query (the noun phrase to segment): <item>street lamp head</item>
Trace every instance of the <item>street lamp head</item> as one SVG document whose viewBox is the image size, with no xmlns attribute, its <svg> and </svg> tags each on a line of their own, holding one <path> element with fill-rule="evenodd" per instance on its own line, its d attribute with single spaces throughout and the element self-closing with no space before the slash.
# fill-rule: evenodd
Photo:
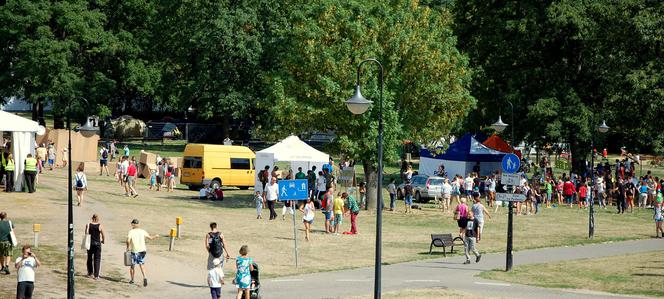
<svg viewBox="0 0 664 299">
<path fill-rule="evenodd" d="M 90 117 L 88 117 L 86 122 L 84 126 L 78 128 L 78 130 L 83 136 L 88 137 L 95 135 L 99 130 L 97 127 L 93 126 L 92 122 Z"/>
<path fill-rule="evenodd" d="M 604 120 L 601 125 L 597 128 L 600 133 L 604 133 L 608 132 L 609 128 L 606 124 L 606 123 Z"/>
<path fill-rule="evenodd" d="M 360 84 L 356 85 L 354 96 L 348 99 L 345 103 L 350 112 L 354 114 L 361 114 L 365 112 L 373 102 L 363 97 L 360 90 Z"/>
<path fill-rule="evenodd" d="M 498 132 L 503 132 L 504 130 L 508 125 L 502 121 L 500 114 L 499 117 L 498 121 L 497 121 L 491 125 L 492 128 Z"/>
</svg>

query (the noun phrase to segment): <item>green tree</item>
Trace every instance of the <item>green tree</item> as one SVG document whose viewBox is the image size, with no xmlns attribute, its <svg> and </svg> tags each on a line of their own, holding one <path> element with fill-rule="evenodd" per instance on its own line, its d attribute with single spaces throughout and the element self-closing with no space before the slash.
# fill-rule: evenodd
<svg viewBox="0 0 664 299">
<path fill-rule="evenodd" d="M 357 64 L 364 58 L 374 57 L 383 63 L 385 69 L 384 128 L 384 147 L 386 160 L 396 160 L 398 144 L 406 139 L 427 143 L 449 133 L 453 126 L 459 122 L 476 103 L 468 91 L 470 75 L 467 66 L 467 58 L 455 50 L 456 39 L 451 30 L 452 19 L 448 11 L 421 5 L 416 1 L 349 1 L 326 0 L 315 2 L 301 1 L 291 13 L 288 27 L 281 27 L 280 35 L 284 37 L 277 49 L 279 66 L 264 76 L 268 87 L 268 100 L 258 107 L 264 111 L 257 134 L 275 139 L 288 135 L 331 130 L 337 134 L 335 145 L 340 153 L 350 158 L 363 162 L 368 183 L 370 206 L 375 207 L 377 118 L 377 104 L 361 116 L 352 115 L 343 103 L 351 96 L 354 89 Z M 377 67 L 366 64 L 361 79 L 364 95 L 376 103 L 378 99 Z"/>
<path fill-rule="evenodd" d="M 495 108 L 505 107 L 506 99 L 514 103 L 516 139 L 531 142 L 566 142 L 570 144 L 577 168 L 590 151 L 590 143 L 595 128 L 605 117 L 612 128 L 609 138 L 615 149 L 621 145 L 653 151 L 661 151 L 664 139 L 660 134 L 651 134 L 662 125 L 660 116 L 663 111 L 663 73 L 662 52 L 664 5 L 661 1 L 636 0 L 632 1 L 495 1 L 455 1 L 454 9 L 460 48 L 471 58 L 471 66 L 474 70 L 473 93 L 480 103 L 479 108 L 466 123 L 466 128 L 475 128 L 496 121 Z"/>
</svg>

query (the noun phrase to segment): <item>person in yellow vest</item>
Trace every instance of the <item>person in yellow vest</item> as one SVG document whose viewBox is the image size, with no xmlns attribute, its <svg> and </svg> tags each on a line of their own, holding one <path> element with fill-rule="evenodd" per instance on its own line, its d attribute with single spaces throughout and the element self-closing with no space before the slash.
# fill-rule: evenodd
<svg viewBox="0 0 664 299">
<path fill-rule="evenodd" d="M 15 167 L 13 157 L 11 153 L 9 153 L 6 159 L 4 159 L 3 163 L 5 171 L 6 178 L 5 181 L 5 192 L 11 192 L 13 191 L 14 183 L 13 185 L 14 179 L 14 173 Z"/>
<path fill-rule="evenodd" d="M 25 166 L 24 173 L 26 186 L 28 190 L 29 193 L 34 193 L 35 191 L 35 178 L 37 174 L 37 163 L 38 163 L 37 159 L 33 158 L 32 154 L 28 154 L 25 160 Z"/>
</svg>

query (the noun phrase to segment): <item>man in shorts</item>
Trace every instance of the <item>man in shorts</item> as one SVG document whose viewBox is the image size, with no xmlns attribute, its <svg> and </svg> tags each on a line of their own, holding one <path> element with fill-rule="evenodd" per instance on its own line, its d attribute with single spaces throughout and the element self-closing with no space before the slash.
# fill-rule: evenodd
<svg viewBox="0 0 664 299">
<path fill-rule="evenodd" d="M 324 204 L 324 208 L 323 212 L 325 216 L 325 227 L 326 233 L 333 233 L 333 211 L 334 206 L 333 201 L 333 195 L 334 189 L 331 187 L 329 187 L 323 198 Z"/>
<path fill-rule="evenodd" d="M 132 266 L 130 266 L 130 275 L 131 279 L 129 283 L 134 284 L 135 265 L 138 265 L 141 271 L 143 278 L 143 286 L 146 287 L 148 283 L 145 273 L 145 266 L 144 268 L 146 252 L 145 238 L 152 240 L 159 237 L 159 235 L 151 235 L 139 227 L 139 219 L 133 219 L 131 223 L 132 229 L 128 232 L 126 244 L 127 251 L 131 251 L 132 261 Z"/>
<path fill-rule="evenodd" d="M 334 199 L 333 204 L 334 221 L 333 219 L 334 232 L 338 235 L 339 233 L 339 227 L 341 226 L 343 218 L 344 211 L 344 207 L 345 203 L 343 198 L 339 196 Z"/>
<path fill-rule="evenodd" d="M 109 152 L 103 145 L 100 151 L 100 176 L 103 175 L 104 169 L 106 172 L 107 176 L 109 176 L 108 164 L 108 160 Z"/>
</svg>

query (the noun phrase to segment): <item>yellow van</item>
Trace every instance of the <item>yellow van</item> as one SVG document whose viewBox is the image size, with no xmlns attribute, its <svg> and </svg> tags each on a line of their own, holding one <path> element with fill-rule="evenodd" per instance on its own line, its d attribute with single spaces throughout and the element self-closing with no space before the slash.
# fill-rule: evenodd
<svg viewBox="0 0 664 299">
<path fill-rule="evenodd" d="M 181 183 L 189 186 L 189 188 L 193 190 L 209 183 L 211 187 L 224 186 L 234 186 L 244 189 L 254 186 L 255 180 L 255 173 L 253 165 L 255 160 L 255 153 L 247 147 L 241 146 L 234 146 L 203 144 L 187 144 L 184 151 L 182 174 L 181 179 Z"/>
</svg>

